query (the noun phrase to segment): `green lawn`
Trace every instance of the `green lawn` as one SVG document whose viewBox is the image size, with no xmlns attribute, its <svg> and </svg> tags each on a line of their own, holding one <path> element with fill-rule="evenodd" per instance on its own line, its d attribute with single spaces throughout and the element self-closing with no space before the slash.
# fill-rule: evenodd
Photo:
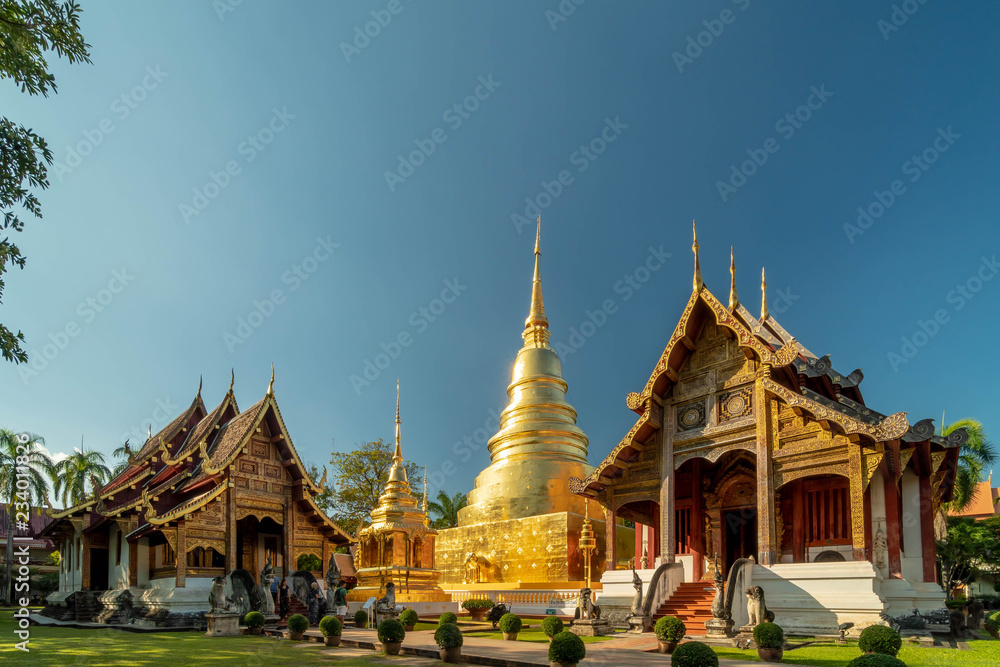
<svg viewBox="0 0 1000 667">
<path fill-rule="evenodd" d="M 969 640 L 969 651 L 946 648 L 927 648 L 905 643 L 897 657 L 909 667 L 949 667 L 957 665 L 964 667 L 995 667 L 1000 664 L 1000 641 L 992 640 Z M 848 662 L 861 654 L 856 642 L 851 642 L 846 645 L 838 645 L 832 642 L 824 642 L 785 651 L 782 662 L 820 667 L 842 667 Z M 728 647 L 713 647 L 719 658 L 759 661 L 755 650 L 744 650 Z M 794 644 L 799 643 L 803 640 L 796 638 L 790 641 Z"/>
<path fill-rule="evenodd" d="M 523 629 L 519 632 L 517 641 L 522 641 L 540 643 L 548 643 L 548 638 L 540 628 L 535 629 Z M 503 640 L 501 632 L 498 631 L 494 632 L 465 632 L 463 636 L 470 637 Z M 611 637 L 599 636 L 596 637 L 584 636 L 579 637 L 586 643 L 605 641 L 611 639 Z"/>
</svg>

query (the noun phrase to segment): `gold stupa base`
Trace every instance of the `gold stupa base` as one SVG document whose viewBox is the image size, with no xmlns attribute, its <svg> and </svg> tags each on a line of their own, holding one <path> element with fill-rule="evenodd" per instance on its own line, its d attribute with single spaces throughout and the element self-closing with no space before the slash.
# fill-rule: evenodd
<svg viewBox="0 0 1000 667">
<path fill-rule="evenodd" d="M 450 601 L 450 595 L 437 585 L 441 574 L 437 569 L 421 568 L 363 568 L 357 571 L 358 584 L 348 594 L 348 601 L 364 601 L 371 597 L 381 598 L 385 593 L 386 584 L 390 582 L 395 583 L 395 594 L 397 603 L 420 602 L 443 602 Z"/>
</svg>

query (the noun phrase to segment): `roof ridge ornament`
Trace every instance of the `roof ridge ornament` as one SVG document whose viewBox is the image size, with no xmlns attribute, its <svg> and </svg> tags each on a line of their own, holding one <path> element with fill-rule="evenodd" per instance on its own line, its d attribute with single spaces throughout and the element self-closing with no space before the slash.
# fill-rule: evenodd
<svg viewBox="0 0 1000 667">
<path fill-rule="evenodd" d="M 234 368 L 231 368 L 231 380 L 227 394 L 232 394 L 235 380 L 235 377 Z"/>
<path fill-rule="evenodd" d="M 735 310 L 739 304 L 739 299 L 738 299 L 735 275 L 735 269 L 734 250 L 732 245 L 731 247 L 730 268 L 731 280 L 729 300 L 729 310 Z"/>
<path fill-rule="evenodd" d="M 201 393 L 203 385 L 203 375 L 200 375 L 199 380 L 199 386 L 197 392 L 196 398 L 201 396 Z"/>
<path fill-rule="evenodd" d="M 269 384 L 267 389 L 266 396 L 273 397 L 274 393 L 273 389 L 274 379 L 275 378 L 273 362 L 272 361 L 271 368 L 271 376 Z"/>
<path fill-rule="evenodd" d="M 764 267 L 762 267 L 761 278 L 761 290 L 762 296 L 760 322 L 763 323 L 769 316 L 766 289 L 767 287 Z"/>
<path fill-rule="evenodd" d="M 704 288 L 704 284 L 700 265 L 699 252 L 699 245 L 697 240 L 696 221 L 692 221 L 693 238 L 692 249 L 694 256 L 694 266 L 693 287 L 693 291 L 699 292 Z"/>
<path fill-rule="evenodd" d="M 536 347 L 547 346 L 550 337 L 548 321 L 544 311 L 544 305 L 540 274 L 540 215 L 537 220 L 535 249 L 534 250 L 535 259 L 532 286 L 532 294 L 529 314 L 525 321 L 525 330 L 522 335 L 526 343 L 533 342 Z"/>
</svg>

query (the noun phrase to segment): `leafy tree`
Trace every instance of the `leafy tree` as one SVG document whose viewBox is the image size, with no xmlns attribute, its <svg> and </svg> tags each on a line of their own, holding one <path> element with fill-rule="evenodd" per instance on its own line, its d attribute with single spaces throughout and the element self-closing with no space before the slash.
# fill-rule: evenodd
<svg viewBox="0 0 1000 667">
<path fill-rule="evenodd" d="M 89 61 L 89 47 L 79 32 L 80 6 L 72 1 L 61 3 L 56 0 L 37 0 L 27 1 L 1 0 L 0 5 L 0 79 L 10 79 L 29 95 L 44 95 L 57 92 L 55 79 L 49 70 L 46 53 L 50 52 L 73 63 Z M 44 139 L 30 129 L 0 116 L 0 209 L 4 218 L 0 230 L 23 231 L 24 223 L 18 213 L 22 210 L 38 218 L 42 218 L 40 202 L 31 190 L 48 188 L 47 165 L 52 163 L 53 157 Z M 27 362 L 27 353 L 20 347 L 25 339 L 20 331 L 16 334 L 0 323 L 0 352 L 7 361 L 22 363 Z M 0 242 L 0 298 L 4 287 L 3 274 L 9 264 L 24 268 L 26 258 L 8 236 Z"/>
<path fill-rule="evenodd" d="M 47 495 L 46 474 L 51 472 L 53 465 L 48 456 L 41 450 L 44 440 L 39 436 L 28 433 L 27 442 L 21 443 L 16 433 L 7 429 L 0 429 L 0 502 L 7 504 L 9 524 L 7 528 L 6 561 L 3 595 L 4 602 L 9 604 L 11 575 L 14 531 L 13 526 L 13 519 L 16 508 L 15 502 L 26 502 L 31 506 L 41 505 Z M 28 488 L 22 491 L 19 497 L 17 488 L 19 457 L 27 457 L 21 460 L 21 470 L 27 473 Z"/>
<path fill-rule="evenodd" d="M 449 497 L 444 491 L 439 491 L 436 500 L 428 503 L 428 510 L 437 515 L 433 524 L 434 528 L 453 528 L 458 526 L 458 512 L 467 505 L 467 498 L 466 494 L 458 492 Z"/>
<path fill-rule="evenodd" d="M 947 592 L 961 585 L 966 585 L 975 581 L 985 572 L 997 572 L 1000 568 L 1000 522 L 995 517 L 988 520 L 979 522 L 967 517 L 949 517 L 948 522 L 948 530 L 946 540 L 937 542 L 937 554 L 941 575 L 941 584 Z"/>
<path fill-rule="evenodd" d="M 91 486 L 90 492 L 94 491 L 91 477 L 95 478 L 97 482 L 103 484 L 111 479 L 112 472 L 105 464 L 104 454 L 94 450 L 85 449 L 81 451 L 76 451 L 70 456 L 56 464 L 55 468 L 57 475 L 54 486 L 54 494 L 68 507 L 79 504 L 85 501 L 87 497 L 87 485 Z"/>
<path fill-rule="evenodd" d="M 952 511 L 962 510 L 970 504 L 976 494 L 976 486 L 980 481 L 984 470 L 996 462 L 996 454 L 981 422 L 970 419 L 962 419 L 942 428 L 941 435 L 946 436 L 959 428 L 965 428 L 969 435 L 968 440 L 961 448 L 952 501 L 948 505 Z"/>
<path fill-rule="evenodd" d="M 349 453 L 333 453 L 330 463 L 332 467 L 332 481 L 327 485 L 332 491 L 331 495 L 333 518 L 339 525 L 350 533 L 354 533 L 363 521 L 370 518 L 371 512 L 378 504 L 379 497 L 384 490 L 393 461 L 394 445 L 385 442 L 380 438 L 374 441 L 364 442 Z M 415 497 L 419 497 L 420 486 L 417 482 L 422 469 L 413 462 L 406 462 L 404 466 Z"/>
</svg>

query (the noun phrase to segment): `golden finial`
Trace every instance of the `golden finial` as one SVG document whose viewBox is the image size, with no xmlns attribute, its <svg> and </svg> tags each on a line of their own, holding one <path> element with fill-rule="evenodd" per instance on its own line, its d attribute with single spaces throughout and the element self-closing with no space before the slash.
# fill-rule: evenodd
<svg viewBox="0 0 1000 667">
<path fill-rule="evenodd" d="M 203 375 L 200 375 L 199 381 L 199 385 L 197 393 L 197 397 L 198 395 L 200 397 L 202 389 L 203 383 Z"/>
<path fill-rule="evenodd" d="M 735 264 L 733 247 L 731 245 L 731 260 L 730 267 L 731 281 L 729 301 L 729 306 L 730 310 L 735 310 L 735 309 L 739 303 L 738 299 L 735 275 Z"/>
<path fill-rule="evenodd" d="M 273 396 L 274 372 L 274 367 L 272 362 L 271 367 L 271 377 L 269 385 L 267 391 L 266 396 Z"/>
<path fill-rule="evenodd" d="M 763 322 L 769 317 L 766 292 L 766 282 L 764 269 L 762 266 L 762 273 L 761 290 L 762 294 L 761 311 L 760 321 Z"/>
<path fill-rule="evenodd" d="M 148 426 L 148 428 L 147 443 L 150 439 L 151 440 L 152 435 L 151 432 L 151 422 Z"/>
<path fill-rule="evenodd" d="M 523 336 L 526 343 L 530 340 L 538 344 L 547 345 L 550 335 L 548 330 L 549 324 L 545 314 L 540 274 L 540 215 L 537 220 L 535 251 L 534 249 L 535 261 L 533 279 L 531 304 L 528 317 L 525 322 L 525 329 Z"/>
<path fill-rule="evenodd" d="M 402 462 L 401 447 L 401 436 L 400 427 L 401 423 L 400 414 L 399 387 L 399 380 L 397 377 L 397 395 L 396 408 L 395 431 L 395 449 L 393 457 L 394 461 L 398 462 Z"/>
<path fill-rule="evenodd" d="M 424 523 L 425 527 L 430 527 L 431 523 L 428 511 L 427 481 L 427 470 L 425 466 L 424 470 L 423 491 L 423 496 L 422 509 L 424 513 Z"/>
<path fill-rule="evenodd" d="M 693 289 L 697 292 L 701 290 L 704 286 L 701 270 L 699 256 L 699 246 L 697 240 L 696 223 L 693 219 L 692 225 L 693 231 L 693 239 L 692 250 L 694 254 L 694 266 Z"/>
<path fill-rule="evenodd" d="M 229 386 L 228 393 L 232 394 L 233 392 L 234 383 L 235 379 L 234 369 L 231 369 L 231 382 Z"/>
</svg>

